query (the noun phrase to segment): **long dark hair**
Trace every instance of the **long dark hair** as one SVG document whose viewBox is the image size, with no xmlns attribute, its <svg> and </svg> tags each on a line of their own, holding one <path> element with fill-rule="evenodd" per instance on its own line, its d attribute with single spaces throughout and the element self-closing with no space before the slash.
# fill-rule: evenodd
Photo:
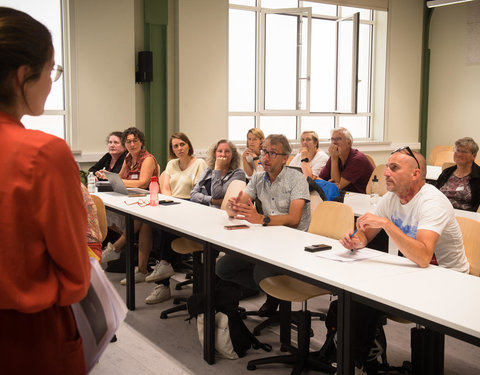
<svg viewBox="0 0 480 375">
<path fill-rule="evenodd" d="M 12 78 L 16 73 L 19 67 L 25 65 L 30 68 L 29 74 L 21 84 L 22 97 L 26 102 L 24 90 L 25 84 L 30 81 L 38 80 L 45 65 L 53 57 L 53 47 L 51 34 L 45 26 L 27 14 L 23 12 L 7 7 L 0 7 L 0 104 L 8 107 L 14 105 L 15 101 L 14 91 L 12 85 Z"/>
</svg>

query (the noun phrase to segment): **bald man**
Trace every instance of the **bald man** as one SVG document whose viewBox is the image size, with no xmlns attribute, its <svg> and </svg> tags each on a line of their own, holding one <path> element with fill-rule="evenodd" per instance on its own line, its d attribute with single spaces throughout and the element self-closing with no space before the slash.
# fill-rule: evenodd
<svg viewBox="0 0 480 375">
<path fill-rule="evenodd" d="M 464 250 L 461 231 L 455 218 L 455 214 L 452 206 L 448 199 L 437 189 L 433 185 L 425 184 L 426 162 L 421 154 L 412 152 L 409 147 L 403 147 L 391 153 L 385 173 L 388 193 L 383 196 L 377 206 L 374 214 L 368 213 L 360 217 L 357 221 L 358 232 L 350 239 L 351 232 L 340 241 L 345 248 L 352 249 L 359 249 L 365 246 L 383 229 L 398 248 L 403 255 L 421 267 L 427 267 L 434 260 L 439 266 L 452 269 L 460 272 L 468 273 L 469 265 Z"/>
</svg>

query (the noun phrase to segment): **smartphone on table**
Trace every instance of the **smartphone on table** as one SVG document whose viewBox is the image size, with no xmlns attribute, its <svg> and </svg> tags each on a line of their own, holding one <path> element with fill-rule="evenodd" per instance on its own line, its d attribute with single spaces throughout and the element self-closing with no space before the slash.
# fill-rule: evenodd
<svg viewBox="0 0 480 375">
<path fill-rule="evenodd" d="M 333 248 L 332 247 L 331 245 L 323 244 L 317 244 L 313 245 L 307 246 L 305 248 L 305 251 L 310 252 L 315 252 L 328 250 Z"/>
<path fill-rule="evenodd" d="M 239 224 L 235 225 L 227 225 L 223 227 L 228 230 L 245 229 L 249 228 L 249 226 L 244 224 Z"/>
</svg>

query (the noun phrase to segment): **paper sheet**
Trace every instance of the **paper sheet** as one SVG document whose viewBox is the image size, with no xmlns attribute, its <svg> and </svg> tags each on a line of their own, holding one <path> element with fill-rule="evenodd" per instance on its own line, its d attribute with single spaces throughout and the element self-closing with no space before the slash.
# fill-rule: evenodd
<svg viewBox="0 0 480 375">
<path fill-rule="evenodd" d="M 319 252 L 315 254 L 316 256 L 337 261 L 345 262 L 349 262 L 367 259 L 369 259 L 383 255 L 385 254 L 382 252 L 370 249 L 364 249 L 356 250 L 352 251 L 347 249 L 333 249 L 331 250 Z"/>
</svg>

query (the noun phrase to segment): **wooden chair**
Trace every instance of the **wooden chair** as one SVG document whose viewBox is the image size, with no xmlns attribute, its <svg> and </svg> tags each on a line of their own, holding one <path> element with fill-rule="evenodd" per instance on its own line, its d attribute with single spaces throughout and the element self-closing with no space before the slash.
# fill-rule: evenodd
<svg viewBox="0 0 480 375">
<path fill-rule="evenodd" d="M 295 156 L 295 155 L 292 154 L 290 155 L 289 156 L 286 163 L 287 166 L 290 165 L 291 162 Z"/>
<path fill-rule="evenodd" d="M 246 185 L 246 182 L 242 180 L 233 180 L 229 185 L 226 192 L 222 202 L 221 207 L 222 210 L 226 210 L 228 202 L 228 201 L 231 197 L 235 197 L 238 196 L 239 192 L 243 191 Z"/>
<path fill-rule="evenodd" d="M 440 166 L 443 164 L 435 164 L 438 156 L 439 152 L 450 151 L 453 153 L 454 146 L 440 145 L 438 145 L 433 148 L 430 153 L 428 160 L 428 164 L 431 165 L 435 165 Z"/>
<path fill-rule="evenodd" d="M 182 237 L 174 239 L 171 243 L 172 250 L 182 255 L 191 254 L 193 255 L 193 271 L 191 279 L 177 284 L 175 288 L 178 290 L 183 286 L 189 284 L 193 284 L 193 292 L 195 293 L 199 292 L 202 277 L 201 256 L 201 251 L 203 251 L 203 245 L 202 243 Z M 237 196 L 239 192 L 245 188 L 247 182 L 240 180 L 233 180 L 229 185 L 222 202 L 221 209 L 226 210 L 229 197 Z M 168 314 L 180 311 L 186 310 L 186 303 L 180 304 L 182 302 L 186 302 L 187 298 L 185 297 L 174 297 L 173 302 L 176 306 L 161 312 L 160 317 L 162 319 L 168 319 Z"/>
<path fill-rule="evenodd" d="M 478 235 L 480 232 L 480 222 L 476 220 L 468 218 L 462 217 L 456 217 L 456 218 L 461 230 L 462 234 L 465 251 L 468 261 L 470 265 L 470 275 L 480 276 L 480 243 L 478 240 Z"/>
<path fill-rule="evenodd" d="M 310 208 L 312 216 L 313 214 L 313 213 L 317 206 L 323 201 L 318 192 L 316 191 L 311 191 L 310 194 Z"/>
<path fill-rule="evenodd" d="M 376 165 L 376 164 L 372 156 L 368 154 L 364 154 L 369 160 L 371 162 L 375 169 Z"/>
<path fill-rule="evenodd" d="M 454 162 L 444 162 L 442 165 L 442 171 L 445 170 L 445 169 L 455 165 L 457 164 Z"/>
<path fill-rule="evenodd" d="M 100 230 L 102 235 L 101 241 L 103 242 L 104 241 L 106 237 L 108 232 L 108 228 L 106 216 L 106 211 L 104 203 L 101 198 L 95 195 L 91 195 L 92 199 L 95 204 L 97 210 L 97 214 L 99 223 Z"/>
<path fill-rule="evenodd" d="M 434 159 L 434 163 L 431 165 L 442 166 L 444 163 L 449 162 L 453 162 L 453 154 L 454 154 L 453 150 L 444 150 L 446 151 L 441 151 L 437 153 Z"/>
<path fill-rule="evenodd" d="M 293 374 L 300 374 L 303 368 L 310 368 L 329 373 L 334 373 L 336 369 L 315 357 L 310 355 L 309 348 L 310 340 L 311 318 L 312 314 L 307 308 L 307 301 L 312 298 L 331 293 L 326 290 L 286 275 L 279 275 L 263 279 L 260 283 L 260 287 L 268 294 L 281 300 L 281 331 L 282 351 L 289 351 L 293 354 L 270 357 L 249 361 L 247 366 L 247 370 L 255 370 L 257 365 L 277 363 L 294 364 Z M 337 239 L 341 238 L 354 227 L 354 214 L 352 208 L 342 203 L 331 201 L 322 201 L 315 210 L 309 228 L 309 232 Z M 295 313 L 298 319 L 298 346 L 294 349 L 290 344 L 290 330 L 284 325 L 289 325 L 286 318 L 292 302 L 302 302 L 302 310 Z M 288 329 L 288 335 L 284 330 Z"/>
<path fill-rule="evenodd" d="M 384 164 L 378 164 L 380 165 L 376 166 L 371 175 L 368 183 L 366 189 L 366 194 L 370 194 L 372 193 L 371 188 L 372 181 L 374 177 L 375 176 L 376 176 L 378 180 L 378 184 L 377 188 L 379 196 L 383 196 L 387 191 L 386 184 L 384 173 L 386 169 L 386 165 Z"/>
</svg>

